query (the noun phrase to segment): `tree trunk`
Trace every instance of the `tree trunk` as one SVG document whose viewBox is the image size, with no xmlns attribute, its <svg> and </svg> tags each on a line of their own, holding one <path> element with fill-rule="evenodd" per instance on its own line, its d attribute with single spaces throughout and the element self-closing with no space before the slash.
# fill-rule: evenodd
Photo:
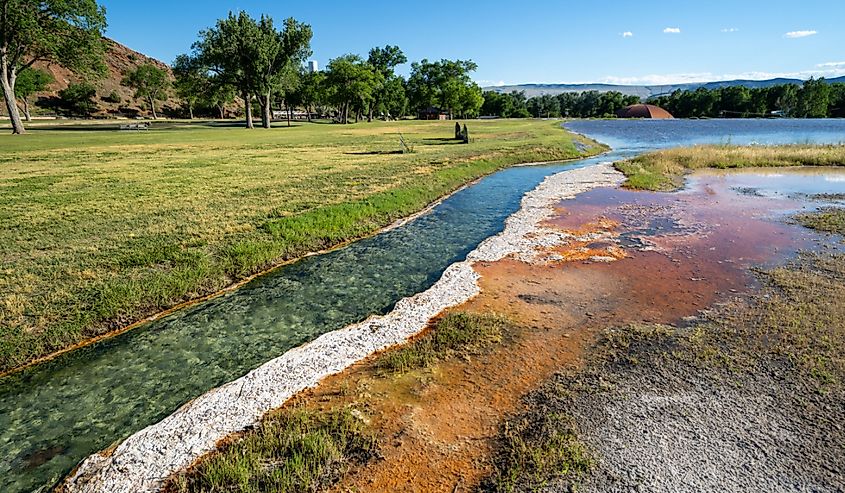
<svg viewBox="0 0 845 493">
<path fill-rule="evenodd" d="M 219 112 L 220 119 L 223 120 L 225 119 L 225 109 L 224 105 L 218 103 L 217 108 Z"/>
<path fill-rule="evenodd" d="M 293 109 L 291 106 L 286 104 L 287 110 L 287 126 L 291 128 L 291 124 Z"/>
<path fill-rule="evenodd" d="M 311 105 L 306 105 L 306 108 L 307 120 L 310 124 L 312 121 L 312 109 Z"/>
<path fill-rule="evenodd" d="M 372 104 L 371 103 L 368 109 L 368 122 L 371 123 L 373 118 L 374 105 Z"/>
<path fill-rule="evenodd" d="M 152 117 L 156 121 L 157 117 L 155 106 L 155 102 L 153 97 L 149 97 L 148 100 L 150 106 Z"/>
<path fill-rule="evenodd" d="M 23 98 L 23 104 L 24 118 L 26 122 L 31 122 L 31 116 L 29 102 L 27 98 Z"/>
<path fill-rule="evenodd" d="M 265 95 L 261 95 L 259 99 L 262 109 L 262 127 L 267 129 L 271 128 L 272 118 L 272 94 L 268 91 Z"/>
<path fill-rule="evenodd" d="M 253 129 L 254 127 L 252 116 L 252 112 L 251 99 L 247 90 L 242 93 L 242 97 L 244 101 L 245 109 L 245 121 L 247 129 Z"/>
<path fill-rule="evenodd" d="M 193 105 L 189 105 L 188 110 L 189 108 L 189 119 L 192 120 L 194 119 Z"/>
<path fill-rule="evenodd" d="M 14 92 L 14 88 L 16 77 L 13 71 L 9 71 L 5 57 L 0 62 L 0 83 L 12 127 L 12 133 L 20 135 L 27 133 L 20 116 L 16 102 Z"/>
</svg>

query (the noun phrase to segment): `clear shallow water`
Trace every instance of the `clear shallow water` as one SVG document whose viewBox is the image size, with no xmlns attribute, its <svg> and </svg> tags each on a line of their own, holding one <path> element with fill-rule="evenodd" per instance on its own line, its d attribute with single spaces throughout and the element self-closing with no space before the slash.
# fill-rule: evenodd
<svg viewBox="0 0 845 493">
<path fill-rule="evenodd" d="M 27 492 L 57 480 L 86 456 L 119 441 L 138 430 L 165 417 L 183 403 L 323 333 L 357 322 L 372 314 L 388 312 L 397 300 L 429 288 L 449 264 L 462 259 L 482 240 L 502 230 L 505 218 L 517 210 L 522 195 L 550 174 L 660 147 L 698 142 L 719 142 L 741 133 L 746 142 L 803 142 L 812 137 L 817 142 L 838 142 L 845 139 L 845 121 L 718 121 L 625 122 L 609 121 L 574 122 L 566 125 L 576 131 L 593 135 L 618 149 L 610 155 L 563 165 L 512 168 L 494 174 L 447 199 L 432 212 L 404 226 L 331 253 L 308 258 L 253 281 L 237 291 L 168 316 L 123 335 L 80 350 L 0 381 L 0 493 Z"/>
<path fill-rule="evenodd" d="M 810 167 L 806 168 L 750 168 L 730 170 L 706 169 L 695 172 L 690 179 L 693 183 L 709 177 L 712 180 L 717 179 L 726 184 L 736 191 L 742 193 L 772 198 L 783 198 L 812 199 L 816 205 L 823 205 L 841 202 L 840 196 L 845 197 L 845 167 Z M 836 197 L 818 197 L 824 194 L 834 194 Z"/>
</svg>

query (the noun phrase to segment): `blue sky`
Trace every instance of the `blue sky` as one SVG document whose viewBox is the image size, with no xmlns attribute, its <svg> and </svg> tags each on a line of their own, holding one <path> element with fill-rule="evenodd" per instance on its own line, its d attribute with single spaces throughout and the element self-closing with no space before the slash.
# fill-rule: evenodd
<svg viewBox="0 0 845 493">
<path fill-rule="evenodd" d="M 833 76 L 845 75 L 845 0 L 711 0 L 704 2 L 642 0 L 564 1 L 414 1 L 216 0 L 101 0 L 108 13 L 108 36 L 140 52 L 170 63 L 177 54 L 188 52 L 199 30 L 210 26 L 230 10 L 245 10 L 257 16 L 264 12 L 279 20 L 291 16 L 313 25 L 313 58 L 323 66 L 329 59 L 347 53 L 366 54 L 371 47 L 397 43 L 411 60 L 450 58 L 473 59 L 480 67 L 473 77 L 483 85 L 522 83 L 600 82 L 646 84 L 742 78 Z"/>
</svg>

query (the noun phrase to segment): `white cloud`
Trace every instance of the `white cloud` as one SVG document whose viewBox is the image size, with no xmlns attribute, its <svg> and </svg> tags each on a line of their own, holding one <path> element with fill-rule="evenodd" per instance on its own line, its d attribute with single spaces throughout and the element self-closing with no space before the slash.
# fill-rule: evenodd
<svg viewBox="0 0 845 493">
<path fill-rule="evenodd" d="M 825 69 L 828 68 L 845 68 L 845 61 L 841 61 L 843 62 L 828 62 L 815 65 L 817 66 L 815 67 Z"/>
<path fill-rule="evenodd" d="M 677 34 L 681 33 L 681 29 L 677 27 L 668 27 L 664 28 L 663 33 L 672 34 Z"/>
<path fill-rule="evenodd" d="M 504 80 L 492 80 L 482 79 L 480 80 L 475 80 L 476 83 L 483 87 L 499 87 L 503 86 L 508 85 Z"/>
<path fill-rule="evenodd" d="M 620 33 L 620 35 L 624 38 L 629 38 L 634 36 L 633 32 L 629 31 L 628 31 Z"/>
<path fill-rule="evenodd" d="M 726 33 L 734 33 L 739 31 L 739 29 L 737 28 L 732 27 L 730 28 L 725 28 L 721 29 L 721 32 Z"/>
<path fill-rule="evenodd" d="M 785 33 L 784 37 L 791 39 L 803 38 L 806 37 L 816 35 L 818 31 L 812 30 L 800 30 L 796 31 L 793 31 Z"/>
</svg>

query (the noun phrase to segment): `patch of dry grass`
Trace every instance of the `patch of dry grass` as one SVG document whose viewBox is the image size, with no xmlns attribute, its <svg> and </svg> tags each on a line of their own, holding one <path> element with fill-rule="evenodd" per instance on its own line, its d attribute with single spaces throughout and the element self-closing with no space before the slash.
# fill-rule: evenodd
<svg viewBox="0 0 845 493">
<path fill-rule="evenodd" d="M 804 145 L 748 146 L 703 145 L 692 147 L 663 150 L 649 153 L 616 164 L 617 169 L 626 175 L 627 179 L 625 186 L 634 189 L 665 191 L 675 190 L 682 187 L 684 174 L 692 170 L 704 168 L 717 168 L 721 169 L 755 167 L 814 166 L 845 166 L 845 145 Z"/>
</svg>

